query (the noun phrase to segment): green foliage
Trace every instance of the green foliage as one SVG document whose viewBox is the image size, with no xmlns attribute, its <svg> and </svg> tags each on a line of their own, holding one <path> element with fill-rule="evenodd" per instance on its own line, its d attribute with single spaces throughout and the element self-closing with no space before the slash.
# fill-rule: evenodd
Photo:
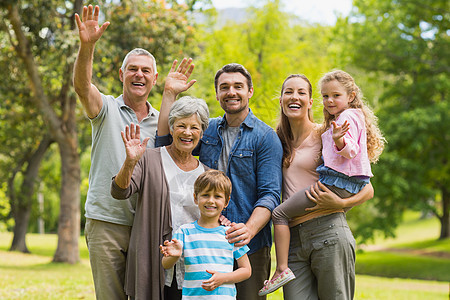
<svg viewBox="0 0 450 300">
<path fill-rule="evenodd" d="M 213 81 L 216 71 L 226 64 L 234 62 L 244 65 L 252 75 L 254 87 L 254 95 L 250 101 L 250 107 L 259 118 L 274 127 L 277 120 L 279 109 L 279 95 L 282 83 L 287 76 L 293 73 L 303 73 L 315 84 L 323 73 L 331 69 L 331 62 L 327 56 L 327 46 L 330 28 L 318 26 L 302 26 L 298 17 L 281 11 L 279 1 L 265 1 L 261 8 L 251 8 L 246 11 L 248 15 L 245 22 L 238 24 L 231 22 L 220 28 L 215 28 L 208 22 L 203 29 L 197 32 L 196 38 L 199 42 L 199 48 L 202 52 L 195 59 L 196 67 L 194 75 L 198 81 L 190 93 L 204 97 L 210 107 L 212 117 L 224 114 L 215 99 L 215 94 Z M 322 118 L 322 105 L 317 103 L 314 107 L 315 113 L 319 120 Z M 314 85 L 315 97 L 318 95 Z"/>
<path fill-rule="evenodd" d="M 118 70 L 126 53 L 136 47 L 146 48 L 155 55 L 158 64 L 159 78 L 150 100 L 158 109 L 164 79 L 173 60 L 192 56 L 196 67 L 192 76 L 198 82 L 186 93 L 206 99 L 213 117 L 223 114 L 215 95 L 213 80 L 217 69 L 228 63 L 235 62 L 243 64 L 253 76 L 255 92 L 249 104 L 257 116 L 274 128 L 279 110 L 278 98 L 283 79 L 293 73 L 304 73 L 313 83 L 315 120 L 320 122 L 322 118 L 322 106 L 316 83 L 322 74 L 334 68 L 343 68 L 354 76 L 380 120 L 380 125 L 388 140 L 387 147 L 378 164 L 373 166 L 375 194 L 376 198 L 350 211 L 348 217 L 355 235 L 362 241 L 372 238 L 374 230 L 382 232 L 386 236 L 393 236 L 405 208 L 431 211 L 439 216 L 443 216 L 442 202 L 447 201 L 450 172 L 447 153 L 449 148 L 448 92 L 450 88 L 449 71 L 449 18 L 447 1 L 439 0 L 426 1 L 412 0 L 387 1 L 357 0 L 351 16 L 338 22 L 334 28 L 307 24 L 294 15 L 280 11 L 280 0 L 265 0 L 261 6 L 248 8 L 246 21 L 238 24 L 229 23 L 220 28 L 214 25 L 214 8 L 203 12 L 212 17 L 203 24 L 193 24 L 193 13 L 198 7 L 209 8 L 210 0 L 188 1 L 142 1 L 92 1 L 101 5 L 100 22 L 108 20 L 111 24 L 96 47 L 94 69 L 94 82 L 102 92 L 118 95 L 122 92 L 122 86 L 118 79 Z M 31 100 L 32 94 L 24 76 L 25 68 L 15 55 L 10 41 L 11 27 L 7 24 L 5 10 L 0 8 L 0 69 L 7 73 L 0 82 L 0 173 L 1 183 L 5 182 L 19 162 L 38 146 L 39 138 L 48 129 Z M 32 54 L 38 63 L 44 87 L 57 113 L 61 116 L 63 111 L 59 93 L 67 71 L 63 62 L 75 60 L 78 38 L 72 22 L 73 1 L 54 0 L 22 1 L 19 8 L 27 37 L 32 45 Z M 53 147 L 45 159 L 39 178 L 44 181 L 46 230 L 52 231 L 56 229 L 59 195 L 57 191 L 60 177 L 58 151 Z M 88 183 L 90 134 L 90 124 L 78 102 L 76 114 L 81 162 L 81 198 L 82 216 Z M 37 214 L 34 202 L 30 229 L 35 230 Z M 16 1 L 2 1 L 0 7 L 5 5 Z"/>
<path fill-rule="evenodd" d="M 10 210 L 10 204 L 8 199 L 6 196 L 6 184 L 4 184 L 0 186 L 0 232 L 4 232 L 9 228 L 7 227 L 11 227 L 11 224 L 9 216 Z"/>
<path fill-rule="evenodd" d="M 190 56 L 190 48 L 193 41 L 194 28 L 187 17 L 188 6 L 172 1 L 169 6 L 163 1 L 151 0 L 153 1 L 127 1 L 113 2 L 100 6 L 105 21 L 112 22 L 96 47 L 94 70 L 94 82 L 102 92 L 118 95 L 122 94 L 122 86 L 119 80 L 119 69 L 126 54 L 131 50 L 138 47 L 146 49 L 155 56 L 160 80 L 167 73 L 174 59 L 180 60 L 185 56 Z M 160 103 L 162 87 L 155 86 L 153 92 L 154 103 Z"/>
<path fill-rule="evenodd" d="M 69 103 L 67 95 L 68 91 L 63 85 L 69 81 L 68 76 L 67 64 L 75 59 L 71 47 L 76 43 L 71 32 L 73 24 L 71 17 L 73 5 L 70 1 L 24 1 L 16 2 L 21 24 L 21 29 L 30 46 L 28 57 L 32 56 L 38 70 L 34 80 L 30 80 L 29 75 L 31 64 L 24 65 L 17 51 L 18 47 L 18 37 L 13 30 L 13 20 L 6 9 L 0 11 L 2 18 L 0 36 L 1 52 L 0 61 L 1 69 L 10 75 L 0 82 L 0 111 L 2 115 L 1 121 L 0 143 L 2 143 L 1 176 L 2 180 L 8 180 L 15 176 L 14 185 L 9 192 L 19 193 L 19 187 L 23 182 L 21 174 L 25 172 L 32 154 L 37 148 L 41 140 L 48 132 L 48 118 L 42 118 L 42 107 L 37 107 L 36 95 L 32 94 L 32 89 L 42 87 L 51 107 L 45 107 L 59 116 L 67 112 Z M 36 206 L 36 195 L 23 199 L 17 197 L 18 203 L 12 203 L 11 207 L 17 209 L 26 206 Z M 36 227 L 35 217 L 38 209 L 32 209 L 31 230 Z M 31 187 L 25 186 L 21 188 L 27 189 Z M 37 184 L 38 178 L 32 183 Z"/>
<path fill-rule="evenodd" d="M 397 224 L 403 210 L 413 208 L 432 212 L 442 221 L 441 237 L 450 236 L 449 215 L 449 200 L 450 173 L 448 159 L 448 151 L 450 144 L 449 99 L 450 81 L 449 75 L 450 68 L 448 50 L 450 45 L 448 5 L 448 1 L 436 0 L 424 2 L 417 0 L 383 1 L 357 0 L 350 18 L 336 26 L 336 39 L 343 44 L 343 49 L 348 56 L 346 62 L 378 79 L 371 85 L 379 87 L 376 109 L 380 126 L 388 142 L 384 152 L 378 164 L 373 166 L 376 212 L 363 223 L 372 222 L 376 228 L 385 229 L 388 233 Z"/>
<path fill-rule="evenodd" d="M 44 211 L 42 216 L 45 226 L 45 232 L 55 233 L 57 231 L 59 211 L 60 210 L 59 203 L 59 189 L 61 182 L 61 162 L 57 145 L 53 144 L 47 152 L 45 157 L 41 164 L 41 167 L 39 171 L 39 177 L 42 181 L 41 187 L 43 188 L 39 192 L 43 193 L 44 201 Z M 39 210 L 37 201 L 33 201 L 33 206 L 32 213 L 30 217 L 30 232 L 38 232 L 37 224 L 37 220 L 39 216 Z"/>
<path fill-rule="evenodd" d="M 94 80 L 102 92 L 119 95 L 122 91 L 118 73 L 123 58 L 128 51 L 136 47 L 148 48 L 156 57 L 160 73 L 165 73 L 173 59 L 183 57 L 183 49 L 188 48 L 194 30 L 185 14 L 191 7 L 173 2 L 169 5 L 156 1 L 109 1 L 101 6 L 101 19 L 111 21 L 111 25 L 96 49 L 94 71 Z M 38 146 L 39 138 L 48 130 L 38 110 L 31 100 L 33 96 L 25 73 L 27 69 L 17 57 L 12 43 L 16 42 L 11 26 L 7 21 L 7 10 L 0 9 L 0 69 L 9 74 L 0 83 L 0 142 L 2 146 L 0 152 L 0 175 L 2 183 L 10 177 L 14 168 L 19 173 L 25 170 L 26 166 L 22 161 Z M 57 114 L 61 115 L 67 110 L 64 93 L 68 93 L 71 98 L 75 97 L 73 90 L 64 91 L 63 83 L 71 80 L 71 71 L 66 69 L 67 63 L 74 62 L 77 52 L 78 35 L 73 22 L 73 1 L 54 0 L 40 1 L 20 1 L 19 12 L 27 38 L 32 47 L 32 55 L 39 67 L 39 75 L 42 81 L 44 90 Z M 61 174 L 59 152 L 54 146 L 46 157 L 37 180 L 42 180 L 45 205 L 44 219 L 47 232 L 56 232 L 59 210 L 59 190 Z M 83 111 L 81 105 L 77 102 L 76 115 L 80 151 L 82 158 L 81 210 L 83 215 L 88 183 L 89 159 L 89 147 L 91 143 L 90 124 Z M 30 224 L 30 231 L 36 231 L 36 220 L 39 214 L 35 197 L 33 197 Z M 154 91 L 156 102 L 160 100 L 160 91 L 157 86 Z M 189 5 L 194 6 L 197 1 L 190 1 Z M 16 186 L 20 185 L 20 180 L 16 180 Z M 80 219 L 84 226 L 84 216 Z M 99 1 L 93 1 L 94 6 Z"/>
</svg>

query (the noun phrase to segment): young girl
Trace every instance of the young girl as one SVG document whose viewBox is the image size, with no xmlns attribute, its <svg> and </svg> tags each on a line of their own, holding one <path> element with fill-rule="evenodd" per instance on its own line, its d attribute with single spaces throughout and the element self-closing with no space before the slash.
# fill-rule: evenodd
<svg viewBox="0 0 450 300">
<path fill-rule="evenodd" d="M 319 82 L 324 106 L 324 123 L 321 129 L 323 164 L 318 167 L 319 181 L 342 198 L 347 198 L 357 193 L 367 184 L 372 175 L 369 162 L 376 162 L 384 147 L 384 139 L 377 125 L 377 120 L 374 114 L 363 102 L 361 92 L 354 80 L 348 73 L 338 70 L 326 74 Z M 308 188 L 295 194 L 280 205 L 273 212 L 272 218 L 274 225 L 275 244 L 277 259 L 277 266 L 276 271 L 271 280 L 260 290 L 259 295 L 265 295 L 274 291 L 296 277 L 288 267 L 288 258 L 290 235 L 288 224 L 290 219 L 304 215 L 316 204 L 308 199 Z"/>
</svg>

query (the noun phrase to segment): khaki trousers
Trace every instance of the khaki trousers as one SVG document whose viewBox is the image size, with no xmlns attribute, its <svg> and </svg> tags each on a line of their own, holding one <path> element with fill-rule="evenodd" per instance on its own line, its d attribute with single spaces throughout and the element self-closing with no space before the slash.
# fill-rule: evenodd
<svg viewBox="0 0 450 300">
<path fill-rule="evenodd" d="M 249 255 L 248 254 L 249 259 L 252 269 L 252 274 L 250 278 L 242 282 L 236 284 L 237 292 L 237 300 L 257 300 L 266 299 L 266 295 L 262 297 L 258 296 L 258 292 L 263 286 L 265 280 L 268 280 L 270 273 L 271 264 L 270 247 L 263 247 L 257 251 Z"/>
<path fill-rule="evenodd" d="M 101 300 L 120 300 L 127 299 L 124 289 L 125 274 L 126 266 L 126 260 L 131 230 L 131 226 L 122 225 L 91 219 L 86 219 L 85 232 L 85 236 L 89 254 L 95 289 L 96 299 Z"/>
<path fill-rule="evenodd" d="M 291 237 L 289 251 L 288 266 L 294 273 L 296 278 L 288 283 L 284 287 L 284 300 L 297 300 L 301 299 L 318 300 L 346 300 L 353 299 L 355 287 L 355 241 L 346 221 L 345 213 L 335 213 L 307 221 L 290 228 Z"/>
</svg>

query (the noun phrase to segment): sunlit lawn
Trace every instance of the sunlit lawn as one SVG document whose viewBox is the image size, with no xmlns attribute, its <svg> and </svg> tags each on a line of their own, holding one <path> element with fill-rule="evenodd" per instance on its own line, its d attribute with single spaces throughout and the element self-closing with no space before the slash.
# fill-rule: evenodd
<svg viewBox="0 0 450 300">
<path fill-rule="evenodd" d="M 12 233 L 0 233 L 0 299 L 95 299 L 92 277 L 89 265 L 88 256 L 84 238 L 79 239 L 81 262 L 75 265 L 60 264 L 51 262 L 57 244 L 56 235 L 47 235 L 27 234 L 27 244 L 32 254 L 25 254 L 7 251 L 12 239 Z M 418 274 L 423 274 L 431 278 L 436 277 L 440 280 L 450 275 L 450 259 L 438 259 L 408 254 L 401 252 L 366 252 L 357 254 L 357 278 L 355 299 L 393 299 L 397 300 L 424 299 L 449 299 L 449 283 L 445 281 L 434 281 L 411 279 L 405 279 L 369 276 L 360 274 L 378 274 L 384 276 L 403 276 L 407 274 L 414 278 L 419 278 Z M 436 242 L 436 223 L 432 220 L 406 220 L 404 225 L 400 226 L 398 230 L 400 235 L 397 239 L 385 240 L 377 239 L 376 244 L 385 247 L 393 247 L 399 245 L 403 248 L 424 249 L 429 252 L 441 251 L 449 253 L 450 241 Z M 282 299 L 282 289 L 268 296 L 268 300 L 275 300 Z"/>
</svg>

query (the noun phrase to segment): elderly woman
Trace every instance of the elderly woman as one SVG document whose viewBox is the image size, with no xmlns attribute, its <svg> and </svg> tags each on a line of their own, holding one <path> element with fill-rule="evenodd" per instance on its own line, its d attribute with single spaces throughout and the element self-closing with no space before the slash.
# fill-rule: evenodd
<svg viewBox="0 0 450 300">
<path fill-rule="evenodd" d="M 125 199 L 135 193 L 139 193 L 136 205 L 136 213 L 131 232 L 131 237 L 128 252 L 125 285 L 125 291 L 130 298 L 141 299 L 163 299 L 164 277 L 159 246 L 165 240 L 170 240 L 172 231 L 177 229 L 182 224 L 191 222 L 199 217 L 199 211 L 193 200 L 193 184 L 197 177 L 207 168 L 196 159 L 192 154 L 208 124 L 209 116 L 208 108 L 204 100 L 186 96 L 179 99 L 172 107 L 169 114 L 169 125 L 173 140 L 172 144 L 166 147 L 146 150 L 147 138 L 141 143 L 139 126 L 132 124 L 122 132 L 122 137 L 126 150 L 126 158 L 119 172 L 113 179 L 111 189 L 112 196 L 117 199 Z M 182 287 L 182 263 L 175 266 L 179 276 L 173 276 L 173 270 L 168 270 L 167 277 L 167 285 L 171 286 L 173 277 L 179 279 L 177 285 Z"/>
</svg>

